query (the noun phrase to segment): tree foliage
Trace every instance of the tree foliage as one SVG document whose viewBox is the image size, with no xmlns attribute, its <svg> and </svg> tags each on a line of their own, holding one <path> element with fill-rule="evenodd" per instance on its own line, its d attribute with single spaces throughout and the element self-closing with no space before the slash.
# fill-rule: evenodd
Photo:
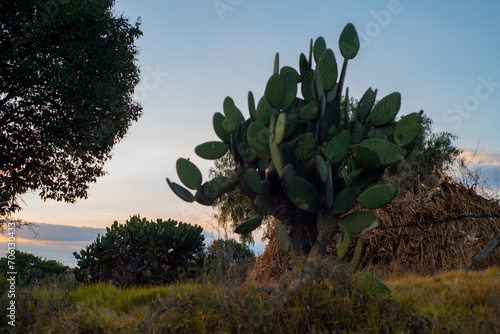
<svg viewBox="0 0 500 334">
<path fill-rule="evenodd" d="M 256 215 L 257 214 L 254 208 L 253 201 L 248 197 L 242 194 L 237 187 L 234 191 L 226 193 L 225 195 L 215 200 L 211 207 L 216 211 L 215 217 L 220 225 L 223 229 L 230 228 L 233 230 L 244 221 Z M 224 156 L 214 161 L 214 168 L 211 168 L 209 172 L 209 178 L 212 179 L 223 176 L 228 177 L 234 177 L 234 170 L 235 166 L 233 157 L 230 153 L 226 153 Z M 251 234 L 241 234 L 239 239 L 243 242 L 248 243 L 253 243 L 254 241 Z M 264 219 L 264 226 L 271 226 L 273 221 L 272 216 L 266 216 Z"/>
<path fill-rule="evenodd" d="M 255 254 L 246 244 L 240 243 L 233 239 L 217 239 L 207 248 L 206 257 L 206 261 L 216 261 L 222 258 L 227 258 L 229 262 L 233 261 L 236 262 L 244 262 L 251 261 L 255 258 Z"/>
<path fill-rule="evenodd" d="M 196 262 L 204 248 L 204 238 L 201 227 L 171 220 L 164 221 L 160 218 L 153 222 L 136 215 L 130 218 L 125 224 L 119 224 L 116 220 L 111 227 L 106 227 L 106 234 L 97 237 L 94 242 L 78 253 L 73 253 L 78 261 L 78 267 L 75 271 L 78 279 L 86 283 L 103 282 L 112 282 L 127 286 L 134 285 L 169 283 L 188 273 L 189 266 Z"/>
<path fill-rule="evenodd" d="M 16 285 L 19 287 L 27 287 L 40 281 L 47 278 L 53 278 L 64 273 L 71 268 L 57 261 L 44 259 L 33 254 L 26 252 L 15 250 L 13 260 L 11 262 L 15 263 L 15 272 L 17 272 L 16 279 Z M 5 275 L 8 272 L 13 272 L 9 268 L 9 259 L 7 256 L 0 258 L 0 273 Z"/>
<path fill-rule="evenodd" d="M 457 135 L 447 132 L 434 132 L 432 128 L 433 120 L 429 117 L 423 114 L 422 121 L 422 125 L 423 129 L 421 134 L 417 139 L 414 150 L 410 156 L 406 161 L 407 165 L 402 175 L 405 176 L 408 188 L 415 189 L 419 185 L 415 182 L 411 182 L 411 180 L 430 185 L 438 183 L 442 178 L 457 162 L 462 150 L 455 146 L 452 142 L 458 139 Z"/>
<path fill-rule="evenodd" d="M 4 215 L 19 210 L 18 195 L 39 189 L 41 198 L 72 202 L 79 198 L 87 198 L 88 184 L 104 174 L 103 165 L 111 156 L 111 148 L 123 138 L 130 125 L 140 117 L 143 108 L 131 97 L 139 79 L 139 70 L 136 64 L 137 48 L 133 42 L 142 34 L 138 22 L 131 24 L 127 18 L 113 13 L 114 0 L 92 1 L 55 1 L 17 0 L 0 2 L 0 214 Z"/>
</svg>

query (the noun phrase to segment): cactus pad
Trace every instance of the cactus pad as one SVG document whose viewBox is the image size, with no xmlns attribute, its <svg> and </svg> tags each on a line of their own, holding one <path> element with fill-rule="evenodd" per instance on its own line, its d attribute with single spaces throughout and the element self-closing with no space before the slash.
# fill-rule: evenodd
<svg viewBox="0 0 500 334">
<path fill-rule="evenodd" d="M 321 198 L 313 185 L 304 179 L 300 177 L 295 177 L 292 186 L 287 189 L 286 192 L 291 201 L 298 207 L 305 211 L 312 213 L 317 212 L 321 207 Z"/>
<path fill-rule="evenodd" d="M 340 260 L 341 260 L 345 259 L 348 253 L 350 247 L 351 239 L 351 233 L 348 231 L 343 231 L 339 236 L 337 240 L 337 255 Z"/>
<path fill-rule="evenodd" d="M 377 209 L 385 205 L 391 201 L 396 197 L 397 193 L 397 188 L 392 184 L 378 184 L 380 185 L 375 185 L 367 189 L 360 194 L 358 198 L 358 202 L 365 208 L 370 209 Z"/>
<path fill-rule="evenodd" d="M 219 197 L 223 194 L 227 192 L 233 187 L 234 187 L 234 183 L 232 179 L 228 177 L 221 176 L 213 179 L 204 184 L 202 187 L 203 194 L 210 199 L 215 199 Z"/>
<path fill-rule="evenodd" d="M 284 167 L 283 171 L 283 175 L 282 179 L 284 188 L 287 189 L 292 187 L 295 177 L 295 170 L 292 164 L 288 164 Z"/>
<path fill-rule="evenodd" d="M 318 155 L 316 158 L 316 170 L 320 179 L 322 182 L 326 182 L 327 178 L 327 170 L 328 172 L 327 166 L 325 161 L 321 155 Z"/>
<path fill-rule="evenodd" d="M 214 160 L 219 158 L 221 157 L 228 151 L 229 145 L 225 143 L 221 142 L 211 141 L 213 142 L 209 142 L 198 145 L 195 149 L 195 153 L 202 158 L 210 160 Z"/>
<path fill-rule="evenodd" d="M 422 128 L 421 123 L 421 117 L 420 113 L 412 113 L 405 116 L 398 121 L 395 128 L 394 133 L 394 141 L 397 145 L 402 146 L 406 146 L 413 142 L 417 136 L 421 133 Z"/>
<path fill-rule="evenodd" d="M 244 118 L 240 110 L 236 107 L 232 98 L 226 97 L 223 103 L 223 107 L 225 116 L 224 122 L 223 120 L 222 125 L 227 132 L 234 132 L 242 121 L 244 121 Z"/>
<path fill-rule="evenodd" d="M 301 109 L 300 114 L 300 119 L 307 121 L 311 121 L 316 119 L 318 115 L 318 106 L 315 102 L 311 102 L 306 105 Z"/>
<path fill-rule="evenodd" d="M 259 122 L 251 122 L 248 127 L 247 134 L 247 141 L 250 148 L 252 150 L 261 158 L 267 158 L 271 157 L 269 146 L 269 139 L 270 133 L 269 128 L 265 126 Z"/>
<path fill-rule="evenodd" d="M 401 96 L 399 92 L 395 92 L 388 95 L 383 98 L 377 103 L 373 109 L 370 114 L 370 121 L 372 125 L 380 127 L 385 125 L 392 121 L 398 112 L 400 108 L 401 102 Z"/>
<path fill-rule="evenodd" d="M 357 242 L 352 261 L 351 262 L 351 267 L 353 272 L 355 272 L 359 267 L 363 255 L 364 247 L 364 237 L 360 236 Z"/>
<path fill-rule="evenodd" d="M 381 168 L 375 169 L 366 169 L 361 171 L 355 178 L 352 183 L 352 184 L 360 189 L 364 188 L 372 183 L 377 182 L 382 178 L 385 172 L 385 167 Z"/>
<path fill-rule="evenodd" d="M 354 160 L 359 167 L 367 169 L 374 169 L 379 168 L 381 164 L 379 156 L 376 151 L 368 147 L 363 146 L 358 144 L 351 147 L 351 151 Z"/>
<path fill-rule="evenodd" d="M 379 218 L 375 213 L 366 211 L 358 211 L 349 214 L 343 217 L 339 222 L 339 226 L 342 231 L 347 231 L 351 233 L 359 233 L 364 229 L 369 226 Z"/>
<path fill-rule="evenodd" d="M 319 61 L 321 57 L 326 49 L 326 43 L 323 37 L 319 36 L 314 43 L 313 50 L 313 56 L 316 63 L 319 63 Z"/>
<path fill-rule="evenodd" d="M 167 182 L 169 186 L 176 195 L 182 199 L 188 202 L 192 202 L 196 199 L 194 197 L 188 190 L 174 182 L 171 182 L 167 177 Z"/>
<path fill-rule="evenodd" d="M 290 73 L 289 72 L 293 74 L 295 78 L 295 82 L 297 83 L 301 81 L 301 77 L 299 73 L 293 68 L 289 66 L 283 66 L 280 71 L 280 73 L 283 77 L 286 73 Z"/>
<path fill-rule="evenodd" d="M 193 163 L 188 160 L 181 158 L 179 158 L 176 163 L 176 168 L 179 178 L 184 185 L 189 188 L 195 190 L 200 187 L 202 181 L 202 177 L 201 173 L 197 167 Z"/>
<path fill-rule="evenodd" d="M 367 139 L 358 144 L 371 150 L 376 152 L 380 159 L 380 165 L 389 165 L 395 162 L 404 157 L 406 151 L 402 148 L 394 144 L 382 139 L 375 138 L 371 139 Z"/>
<path fill-rule="evenodd" d="M 246 234 L 251 232 L 257 228 L 261 225 L 263 219 L 263 215 L 258 215 L 254 217 L 247 220 L 238 226 L 235 230 L 236 233 L 241 234 Z"/>
<path fill-rule="evenodd" d="M 269 125 L 271 117 L 272 109 L 272 107 L 264 96 L 259 101 L 256 112 L 256 121 L 257 121 L 265 125 Z"/>
<path fill-rule="evenodd" d="M 351 146 L 351 141 L 350 134 L 349 130 L 342 130 L 334 137 L 328 142 L 326 149 L 329 155 L 330 160 L 332 165 L 340 163 L 347 155 Z"/>
<path fill-rule="evenodd" d="M 250 188 L 254 193 L 259 194 L 261 193 L 262 186 L 261 185 L 261 179 L 259 173 L 253 168 L 249 168 L 246 173 L 246 179 L 248 184 Z"/>
<path fill-rule="evenodd" d="M 340 192 L 337 196 L 335 200 L 333 209 L 336 214 L 342 214 L 346 213 L 352 209 L 356 203 L 359 195 L 359 190 L 356 186 L 352 186 L 346 188 Z"/>
<path fill-rule="evenodd" d="M 227 132 L 224 128 L 222 124 L 225 118 L 223 117 L 225 116 L 218 112 L 214 114 L 213 119 L 213 125 L 216 135 L 225 143 L 229 144 L 230 142 L 230 133 Z"/>
<path fill-rule="evenodd" d="M 285 82 L 281 75 L 275 72 L 270 78 L 266 86 L 265 93 L 267 100 L 271 106 L 276 108 L 281 105 L 285 97 Z"/>
<path fill-rule="evenodd" d="M 312 102 L 314 98 L 313 91 L 313 87 L 314 71 L 310 69 L 308 69 L 303 75 L 302 80 L 301 91 L 303 96 L 306 103 Z"/>
<path fill-rule="evenodd" d="M 373 91 L 370 87 L 365 93 L 359 102 L 357 106 L 356 113 L 357 120 L 360 121 L 364 122 L 366 118 L 369 114 L 372 109 L 375 102 L 377 91 L 377 90 Z"/>
<path fill-rule="evenodd" d="M 249 111 L 252 121 L 255 121 L 256 119 L 256 113 L 255 102 L 253 94 L 250 90 L 248 94 L 248 105 Z"/>
<path fill-rule="evenodd" d="M 312 133 L 308 132 L 299 137 L 295 146 L 294 154 L 296 158 L 300 161 L 307 161 L 314 156 L 316 147 L 317 147 L 317 143 L 315 137 Z"/>
<path fill-rule="evenodd" d="M 316 71 L 320 71 L 322 82 L 323 88 L 325 92 L 329 91 L 333 89 L 336 83 L 338 72 L 336 60 L 333 52 L 331 49 L 327 49 L 323 54 L 319 60 Z"/>
<path fill-rule="evenodd" d="M 270 141 L 269 146 L 272 159 L 272 161 L 280 177 L 282 177 L 283 173 L 283 158 L 278 146 L 274 141 Z"/>
<path fill-rule="evenodd" d="M 297 93 L 297 81 L 298 83 L 297 76 L 298 74 L 291 71 L 285 71 L 281 76 L 283 79 L 285 86 L 285 94 L 283 99 L 282 106 L 283 109 L 287 109 L 292 105 L 295 100 Z M 300 81 L 300 77 L 299 75 L 299 79 Z"/>
<path fill-rule="evenodd" d="M 263 215 L 267 214 L 268 208 L 269 208 L 270 184 L 268 181 L 265 181 L 261 182 L 261 191 L 259 195 L 257 195 L 254 201 L 254 207 L 257 213 Z"/>
<path fill-rule="evenodd" d="M 283 140 L 285 136 L 286 122 L 286 118 L 287 118 L 285 113 L 280 113 L 278 117 L 276 122 L 275 133 L 275 137 L 274 142 L 275 140 L 276 144 L 280 144 Z"/>
<path fill-rule="evenodd" d="M 360 43 L 358 35 L 356 30 L 353 24 L 349 23 L 345 27 L 342 32 L 339 39 L 339 46 L 342 56 L 347 59 L 353 59 L 357 54 L 360 48 Z"/>
</svg>

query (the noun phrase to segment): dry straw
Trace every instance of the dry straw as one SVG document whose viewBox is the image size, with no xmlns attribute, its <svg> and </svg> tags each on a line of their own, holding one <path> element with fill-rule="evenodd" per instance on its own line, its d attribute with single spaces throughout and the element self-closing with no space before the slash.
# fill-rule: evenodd
<svg viewBox="0 0 500 334">
<path fill-rule="evenodd" d="M 375 211 L 380 217 L 380 227 L 365 235 L 366 245 L 362 267 L 381 276 L 388 276 L 410 274 L 428 275 L 450 270 L 465 269 L 467 263 L 487 245 L 500 231 L 500 218 L 466 218 L 443 222 L 443 220 L 466 216 L 500 216 L 500 206 L 498 201 L 485 198 L 477 194 L 473 187 L 468 187 L 450 178 L 445 178 L 442 182 L 432 187 L 421 185 L 416 192 L 404 191 L 388 205 Z M 274 280 L 288 267 L 290 259 L 278 249 L 274 231 L 265 235 L 269 242 L 263 255 L 257 260 L 252 276 L 258 279 Z M 500 249 L 497 249 L 488 259 L 474 267 L 476 270 L 500 264 Z M 354 247 L 356 240 L 350 246 Z"/>
</svg>

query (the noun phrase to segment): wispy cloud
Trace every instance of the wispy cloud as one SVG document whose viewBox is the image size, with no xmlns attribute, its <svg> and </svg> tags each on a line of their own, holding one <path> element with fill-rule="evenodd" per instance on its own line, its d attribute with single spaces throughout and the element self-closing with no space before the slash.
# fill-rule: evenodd
<svg viewBox="0 0 500 334">
<path fill-rule="evenodd" d="M 467 160 L 465 161 L 469 161 L 473 163 L 478 164 L 479 163 L 483 165 L 496 166 L 500 166 L 500 153 L 488 152 L 483 152 L 465 149 L 461 156 Z"/>
</svg>

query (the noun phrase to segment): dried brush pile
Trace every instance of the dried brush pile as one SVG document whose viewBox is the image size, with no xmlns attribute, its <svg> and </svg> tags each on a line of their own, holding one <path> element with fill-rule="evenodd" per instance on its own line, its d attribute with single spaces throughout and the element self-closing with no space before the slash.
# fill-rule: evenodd
<svg viewBox="0 0 500 334">
<path fill-rule="evenodd" d="M 489 243 L 500 231 L 500 218 L 462 218 L 466 216 L 500 216 L 500 206 L 498 201 L 487 199 L 479 195 L 473 187 L 468 187 L 450 178 L 445 178 L 442 182 L 432 187 L 421 186 L 416 192 L 404 191 L 388 205 L 375 211 L 380 218 L 380 227 L 365 235 L 365 253 L 361 267 L 382 277 L 393 275 L 411 274 L 428 275 L 450 270 L 465 269 L 467 263 Z M 278 249 L 273 230 L 264 237 L 270 240 L 264 253 L 257 261 L 252 274 L 253 278 L 270 280 L 275 279 L 288 267 L 290 259 Z M 473 269 L 480 269 L 495 265 L 500 265 L 500 249 L 498 249 L 485 261 L 476 265 Z M 461 218 L 456 220 L 442 221 L 453 218 Z M 357 240 L 352 240 L 352 248 Z"/>
</svg>

